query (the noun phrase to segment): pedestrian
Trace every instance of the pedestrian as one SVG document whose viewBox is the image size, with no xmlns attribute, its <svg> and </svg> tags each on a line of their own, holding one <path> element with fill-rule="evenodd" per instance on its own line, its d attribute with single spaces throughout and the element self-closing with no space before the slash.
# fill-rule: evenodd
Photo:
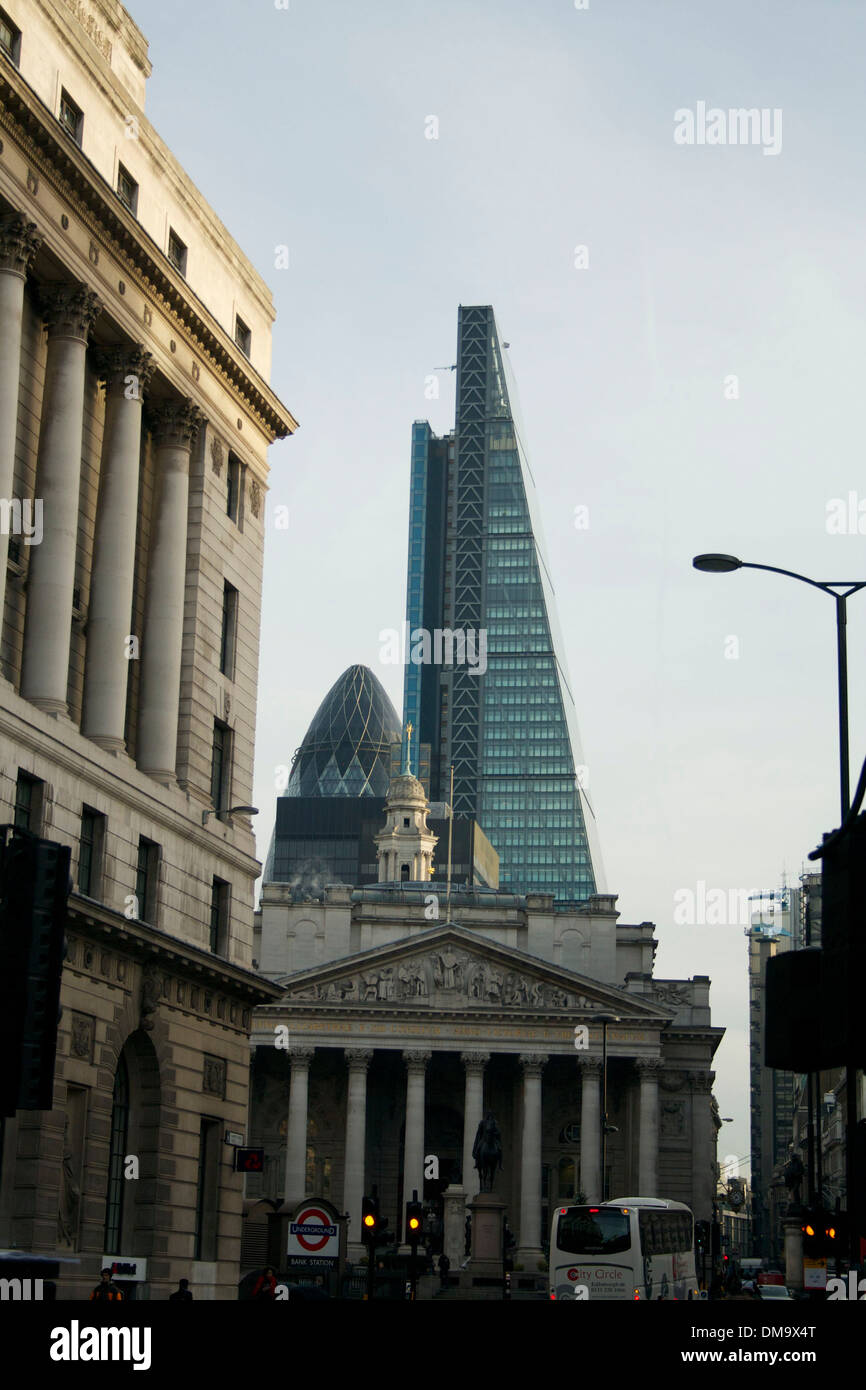
<svg viewBox="0 0 866 1390">
<path fill-rule="evenodd" d="M 188 1279 L 182 1277 L 179 1281 L 178 1289 L 169 1296 L 169 1301 L 193 1301 L 193 1296 L 188 1287 L 189 1283 Z"/>
<path fill-rule="evenodd" d="M 440 1280 L 440 1287 L 443 1288 L 447 1287 L 448 1281 L 448 1275 L 450 1268 L 450 1259 L 444 1251 L 439 1257 L 438 1264 Z"/>
<path fill-rule="evenodd" d="M 112 1280 L 112 1268 L 106 1267 L 101 1270 L 100 1282 L 93 1290 L 88 1301 L 122 1301 L 124 1296 L 120 1289 Z"/>
<path fill-rule="evenodd" d="M 253 1288 L 252 1299 L 275 1299 L 276 1279 L 273 1267 L 268 1266 L 258 1278 Z"/>
</svg>

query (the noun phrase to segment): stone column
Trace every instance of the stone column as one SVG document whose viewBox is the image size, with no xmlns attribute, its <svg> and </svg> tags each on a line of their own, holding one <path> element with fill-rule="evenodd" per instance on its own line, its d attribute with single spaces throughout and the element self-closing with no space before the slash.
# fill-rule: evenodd
<svg viewBox="0 0 866 1390">
<path fill-rule="evenodd" d="M 696 1219 L 704 1219 L 711 1214 L 715 1198 L 717 1167 L 717 1127 L 714 1121 L 712 1102 L 712 1089 L 716 1073 L 708 1071 L 687 1072 L 686 1078 L 691 1087 L 692 1129 L 692 1200 L 685 1199 L 691 1207 Z"/>
<path fill-rule="evenodd" d="M 126 647 L 130 631 L 138 508 L 142 397 L 153 369 L 152 356 L 140 345 L 103 350 L 96 357 L 105 381 L 106 405 L 99 498 L 95 531 L 92 574 L 88 614 L 82 733 L 107 750 L 122 751 L 124 746 L 127 688 L 131 654 Z"/>
<path fill-rule="evenodd" d="M 20 377 L 20 357 L 24 294 L 27 272 L 31 261 L 42 242 L 35 223 L 29 222 L 20 212 L 0 217 L 0 322 L 3 326 L 0 335 L 0 498 L 11 502 L 13 493 Z M 3 619 L 9 532 L 3 529 L 0 533 L 0 627 Z M 30 525 L 34 519 L 31 512 Z"/>
<path fill-rule="evenodd" d="M 141 770 L 161 782 L 170 783 L 175 774 L 181 667 L 185 586 L 190 452 L 202 417 L 190 399 L 160 403 L 148 412 L 156 456 L 157 496 L 152 522 L 144 626 L 141 648 L 141 674 L 137 742 L 137 764 Z"/>
<path fill-rule="evenodd" d="M 635 1060 L 640 1080 L 639 1126 L 638 1196 L 658 1197 L 658 1076 L 661 1062 L 657 1059 L 639 1057 Z"/>
<path fill-rule="evenodd" d="M 528 1272 L 535 1273 L 537 1261 L 542 1258 L 540 1223 L 541 1192 L 542 1124 L 542 1069 L 548 1058 L 543 1054 L 523 1054 L 519 1059 L 523 1074 L 523 1120 L 521 1146 L 520 1224 L 517 1262 L 522 1262 Z"/>
<path fill-rule="evenodd" d="M 348 1084 L 346 1110 L 343 1209 L 349 1214 L 348 1253 L 351 1259 L 359 1259 L 365 1249 L 361 1238 L 362 1202 L 365 1180 L 366 1108 L 367 1069 L 373 1056 L 373 1049 L 345 1049 L 345 1056 L 348 1067 Z"/>
<path fill-rule="evenodd" d="M 295 1046 L 288 1049 L 291 1068 L 290 1095 L 287 1128 L 287 1143 L 284 1202 L 288 1208 L 294 1206 L 306 1196 L 306 1176 L 309 1067 L 315 1051 L 313 1046 Z"/>
<path fill-rule="evenodd" d="M 403 1056 L 407 1069 L 403 1188 L 403 1203 L 412 1199 L 413 1189 L 417 1190 L 421 1200 L 423 1193 L 425 1118 L 425 1071 L 432 1052 L 420 1050 L 404 1050 Z"/>
<path fill-rule="evenodd" d="M 477 1128 L 483 1117 L 483 1087 L 484 1069 L 489 1059 L 489 1052 L 465 1052 L 460 1055 L 465 1071 L 465 1082 L 462 1186 L 465 1192 L 467 1205 L 480 1189 L 472 1153 Z"/>
<path fill-rule="evenodd" d="M 49 332 L 38 457 L 36 493 L 42 509 L 42 541 L 32 549 L 27 586 L 27 607 L 21 685 L 22 696 L 48 712 L 65 714 L 78 528 L 87 336 L 102 306 L 97 297 L 85 284 L 74 282 L 44 286 L 42 293 L 43 315 Z"/>
<path fill-rule="evenodd" d="M 600 1101 L 601 1061 L 593 1057 L 581 1058 L 579 1063 L 582 1077 L 581 1096 L 580 1172 L 579 1187 L 584 1194 L 586 1203 L 590 1204 L 600 1202 L 602 1195 L 601 1166 L 601 1108 Z"/>
</svg>

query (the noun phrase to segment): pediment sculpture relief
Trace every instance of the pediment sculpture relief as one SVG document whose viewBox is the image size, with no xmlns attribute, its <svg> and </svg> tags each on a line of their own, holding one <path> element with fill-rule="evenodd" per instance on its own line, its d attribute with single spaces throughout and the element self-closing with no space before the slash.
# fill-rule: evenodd
<svg viewBox="0 0 866 1390">
<path fill-rule="evenodd" d="M 572 992 L 522 972 L 501 970 L 494 964 L 446 944 L 440 949 L 404 958 L 394 964 L 357 972 L 326 983 L 313 984 L 294 990 L 289 985 L 289 998 L 300 1001 L 364 1003 L 431 1002 L 442 1005 L 464 1002 L 469 1005 L 488 1005 L 530 1009 L 577 1009 L 591 1011 L 603 1007 L 601 1002 Z"/>
</svg>

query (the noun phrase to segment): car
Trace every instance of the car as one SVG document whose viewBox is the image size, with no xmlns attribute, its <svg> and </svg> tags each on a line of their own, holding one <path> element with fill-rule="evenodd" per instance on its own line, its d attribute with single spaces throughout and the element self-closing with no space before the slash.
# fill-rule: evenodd
<svg viewBox="0 0 866 1390">
<path fill-rule="evenodd" d="M 756 1288 L 756 1292 L 759 1299 L 768 1301 L 775 1300 L 792 1300 L 794 1297 L 793 1293 L 785 1286 L 776 1284 L 759 1284 Z"/>
</svg>

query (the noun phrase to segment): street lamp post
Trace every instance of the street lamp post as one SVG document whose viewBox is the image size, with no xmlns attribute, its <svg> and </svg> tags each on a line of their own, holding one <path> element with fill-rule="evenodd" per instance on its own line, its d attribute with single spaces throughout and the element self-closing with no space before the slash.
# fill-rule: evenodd
<svg viewBox="0 0 866 1390">
<path fill-rule="evenodd" d="M 607 1134 L 617 1132 L 617 1127 L 608 1125 L 607 1058 L 607 1028 L 610 1023 L 616 1023 L 620 1021 L 620 1017 L 611 1013 L 596 1015 L 596 1021 L 601 1022 L 603 1030 L 602 1049 L 602 1113 L 601 1136 L 601 1180 L 602 1202 L 608 1201 L 608 1197 L 606 1164 L 607 1154 Z"/>
<path fill-rule="evenodd" d="M 847 675 L 847 599 L 866 587 L 866 581 L 818 581 L 787 569 L 742 561 L 730 555 L 710 553 L 693 557 L 693 567 L 704 572 L 726 573 L 743 568 L 762 570 L 798 580 L 831 596 L 834 600 L 836 616 L 839 749 L 841 823 L 845 822 L 850 809 L 850 784 Z M 852 1209 L 856 1178 L 854 1170 L 854 1139 L 858 1120 L 857 1111 L 856 1062 L 849 1059 L 846 1065 L 846 1199 L 850 1218 Z M 852 1268 L 859 1258 L 857 1237 L 853 1230 L 853 1222 L 849 1220 L 850 1248 Z"/>
</svg>

